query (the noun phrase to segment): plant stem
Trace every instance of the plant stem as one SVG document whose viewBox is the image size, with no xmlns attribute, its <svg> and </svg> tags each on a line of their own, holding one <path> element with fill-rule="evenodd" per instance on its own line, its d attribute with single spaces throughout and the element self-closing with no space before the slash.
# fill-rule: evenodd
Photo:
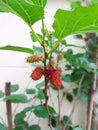
<svg viewBox="0 0 98 130">
<path fill-rule="evenodd" d="M 48 90 L 48 80 L 46 76 L 44 74 L 45 84 L 45 92 L 44 90 L 45 98 L 45 107 L 47 111 L 48 115 L 49 124 L 48 124 L 51 130 L 52 130 L 51 120 L 51 116 L 49 111 L 48 108 L 48 102 L 49 98 L 47 90 Z M 46 51 L 45 44 L 45 35 L 46 35 L 44 31 L 45 30 L 44 25 L 44 21 L 42 18 L 42 24 L 43 36 L 43 40 L 42 44 L 44 52 L 44 71 L 45 73 L 47 68 L 46 67 L 47 56 L 48 56 Z"/>
<path fill-rule="evenodd" d="M 61 111 L 61 107 L 60 98 L 60 91 L 58 89 L 58 96 L 57 94 L 58 102 L 58 121 L 57 122 L 58 126 L 58 130 L 60 130 L 61 125 L 60 124 Z"/>
<path fill-rule="evenodd" d="M 51 91 L 49 87 L 49 96 L 53 107 L 55 107 L 52 97 Z"/>
<path fill-rule="evenodd" d="M 97 87 L 97 76 L 95 72 L 94 77 L 94 79 L 93 84 L 91 88 L 90 95 L 90 99 L 88 109 L 87 122 L 86 130 L 90 130 L 92 126 L 92 119 L 93 115 L 94 103 L 94 97 L 95 91 Z M 98 69 L 98 64 L 97 66 L 98 60 L 98 53 L 96 50 L 96 57 L 95 55 L 96 61 L 96 65 Z"/>
<path fill-rule="evenodd" d="M 94 91 L 92 91 L 91 94 L 89 107 L 88 116 L 87 125 L 86 130 L 90 130 L 91 129 L 92 119 L 93 112 L 94 100 Z"/>
<path fill-rule="evenodd" d="M 7 102 L 6 100 L 6 104 L 7 118 L 8 126 L 8 130 L 12 130 L 12 115 L 11 102 L 9 99 Z M 5 84 L 5 95 L 8 96 L 10 95 L 10 90 L 11 84 L 9 82 Z"/>
</svg>

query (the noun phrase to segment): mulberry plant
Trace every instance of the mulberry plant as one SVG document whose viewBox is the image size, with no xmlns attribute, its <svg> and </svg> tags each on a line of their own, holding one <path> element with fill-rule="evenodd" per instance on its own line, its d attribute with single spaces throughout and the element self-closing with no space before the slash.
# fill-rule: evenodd
<svg viewBox="0 0 98 130">
<path fill-rule="evenodd" d="M 48 29 L 45 23 L 45 7 L 47 3 L 47 0 L 0 0 L 0 13 L 8 12 L 12 13 L 20 18 L 26 23 L 30 30 L 30 34 L 32 42 L 34 43 L 32 48 L 23 47 L 19 46 L 13 46 L 9 45 L 1 47 L 0 46 L 0 50 L 7 50 L 20 52 L 24 53 L 28 53 L 30 55 L 26 59 L 26 63 L 32 64 L 33 68 L 31 74 L 30 72 L 30 77 L 33 83 L 38 83 L 31 88 L 25 90 L 26 94 L 12 94 L 8 96 L 4 95 L 3 91 L 0 91 L 1 98 L 5 101 L 9 101 L 12 103 L 30 103 L 31 105 L 25 108 L 19 112 L 14 115 L 14 120 L 12 128 L 7 127 L 3 122 L 0 123 L 0 127 L 3 130 L 41 130 L 40 125 L 36 124 L 30 124 L 29 119 L 32 112 L 36 117 L 44 119 L 48 119 L 47 125 L 50 130 L 82 130 L 82 127 L 78 125 L 75 126 L 72 122 L 72 116 L 78 99 L 88 101 L 89 99 L 87 92 L 89 84 L 94 80 L 86 73 L 91 72 L 97 74 L 97 70 L 96 66 L 94 62 L 88 61 L 86 53 L 78 53 L 74 54 L 72 49 L 69 47 L 78 47 L 87 51 L 87 47 L 80 47 L 75 45 L 67 44 L 65 37 L 76 34 L 81 34 L 91 32 L 98 32 L 98 5 L 93 5 L 89 7 L 79 7 L 74 10 L 70 10 L 58 9 L 54 14 L 54 20 L 52 26 L 53 31 Z M 62 100 L 65 98 L 70 102 L 74 101 L 72 110 L 69 115 L 65 114 L 61 115 Z M 53 95 L 54 91 L 57 93 L 58 110 L 53 107 L 53 101 L 51 106 L 49 101 L 52 100 L 51 95 Z M 40 33 L 34 30 L 33 26 L 37 21 L 41 21 Z M 71 83 L 75 82 L 77 87 L 73 87 L 66 89 L 66 81 Z M 35 100 L 35 98 L 39 100 L 39 103 L 36 105 L 32 103 L 32 100 Z M 15 86 L 11 85 L 12 90 L 16 88 L 18 89 L 17 85 Z M 32 98 L 28 99 L 29 94 Z M 50 90 L 54 90 L 51 93 Z M 60 96 L 60 91 L 62 93 Z M 75 97 L 75 101 L 73 100 Z M 28 115 L 29 112 L 29 117 Z"/>
</svg>

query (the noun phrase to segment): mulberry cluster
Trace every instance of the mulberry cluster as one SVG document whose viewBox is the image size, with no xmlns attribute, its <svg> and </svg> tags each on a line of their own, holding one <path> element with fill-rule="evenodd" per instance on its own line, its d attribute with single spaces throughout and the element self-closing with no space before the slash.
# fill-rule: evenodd
<svg viewBox="0 0 98 130">
<path fill-rule="evenodd" d="M 61 87 L 62 83 L 62 80 L 60 79 L 61 73 L 61 68 L 58 68 L 56 69 L 52 67 L 48 69 L 44 72 L 44 70 L 39 66 L 37 67 L 33 70 L 33 71 L 31 75 L 31 78 L 34 80 L 38 80 L 42 77 L 43 73 L 46 77 L 48 81 L 49 79 L 52 85 L 53 84 L 54 87 L 57 88 Z"/>
</svg>

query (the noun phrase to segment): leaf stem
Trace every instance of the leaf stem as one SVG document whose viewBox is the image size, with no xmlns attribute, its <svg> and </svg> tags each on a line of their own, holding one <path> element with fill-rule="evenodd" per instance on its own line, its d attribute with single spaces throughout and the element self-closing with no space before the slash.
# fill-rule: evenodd
<svg viewBox="0 0 98 130">
<path fill-rule="evenodd" d="M 33 26 L 29 26 L 32 32 L 32 33 L 40 44 L 42 47 L 42 42 L 38 35 L 37 35 L 32 27 Z"/>
<path fill-rule="evenodd" d="M 56 41 L 53 47 L 49 50 L 48 54 L 51 54 L 59 45 L 61 41 L 62 40 L 57 40 L 59 41 Z"/>
</svg>

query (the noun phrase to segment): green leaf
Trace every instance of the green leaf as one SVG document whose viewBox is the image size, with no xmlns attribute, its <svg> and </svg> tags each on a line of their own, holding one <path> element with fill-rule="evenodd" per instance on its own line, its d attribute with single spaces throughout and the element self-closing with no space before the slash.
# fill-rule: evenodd
<svg viewBox="0 0 98 130">
<path fill-rule="evenodd" d="M 74 88 L 73 91 L 73 93 L 76 97 L 78 89 L 79 88 Z"/>
<path fill-rule="evenodd" d="M 24 130 L 28 128 L 28 124 L 25 120 L 26 115 L 23 111 L 21 112 L 16 114 L 15 117 L 14 122 L 15 126 L 14 130 Z"/>
<path fill-rule="evenodd" d="M 41 105 L 33 106 L 33 110 L 34 114 L 38 117 L 44 118 L 48 118 L 48 114 L 46 109 L 45 106 L 44 106 L 40 104 Z M 48 106 L 48 110 L 49 110 L 51 116 L 57 117 L 57 114 L 55 110 L 53 110 L 55 109 L 50 106 Z"/>
<path fill-rule="evenodd" d="M 25 130 L 26 126 L 25 128 L 25 125 L 19 125 L 21 126 L 17 126 L 12 130 Z M 27 126 L 27 128 L 28 128 L 28 127 Z"/>
<path fill-rule="evenodd" d="M 68 93 L 67 93 L 66 97 L 69 102 L 72 102 L 73 101 L 73 97 L 72 94 Z"/>
<path fill-rule="evenodd" d="M 35 94 L 36 92 L 36 90 L 34 89 L 26 89 L 26 93 L 29 94 Z"/>
<path fill-rule="evenodd" d="M 17 126 L 12 130 L 26 130 L 22 128 L 24 128 L 25 127 L 21 126 Z"/>
<path fill-rule="evenodd" d="M 24 108 L 23 112 L 26 113 L 32 110 L 33 107 L 32 106 Z"/>
<path fill-rule="evenodd" d="M 4 94 L 0 89 L 0 97 L 1 99 L 4 95 Z"/>
<path fill-rule="evenodd" d="M 67 122 L 69 118 L 68 116 L 64 115 L 63 118 L 64 121 Z"/>
<path fill-rule="evenodd" d="M 17 113 L 15 116 L 14 122 L 16 126 L 22 124 L 24 124 L 24 119 L 26 116 L 27 115 L 23 112 L 19 112 L 21 113 Z"/>
<path fill-rule="evenodd" d="M 19 85 L 17 84 L 13 84 L 15 85 L 11 85 L 11 92 L 17 92 L 15 91 L 19 90 Z"/>
<path fill-rule="evenodd" d="M 29 26 L 33 25 L 35 22 L 43 18 L 44 15 L 44 11 L 42 7 L 40 6 L 34 5 L 29 2 L 28 2 L 24 0 L 0 0 L 0 11 L 6 12 L 10 12 L 18 16 L 24 20 Z"/>
<path fill-rule="evenodd" d="M 48 110 L 49 110 L 51 116 L 53 117 L 57 117 L 57 114 L 54 108 L 50 106 L 48 106 Z"/>
<path fill-rule="evenodd" d="M 38 105 L 33 107 L 34 110 L 33 111 L 36 116 L 42 118 L 48 118 L 48 116 L 45 106 L 41 105 Z"/>
<path fill-rule="evenodd" d="M 37 40 L 35 36 L 34 36 L 32 32 L 30 32 L 30 35 L 33 42 L 37 42 Z M 44 40 L 43 39 L 42 35 L 37 33 L 37 34 L 40 39 L 40 40 Z"/>
<path fill-rule="evenodd" d="M 66 115 L 64 115 L 62 119 L 63 120 L 61 121 L 66 123 L 69 119 L 70 118 Z M 71 119 L 68 124 L 69 128 L 68 126 L 69 129 L 67 130 L 73 130 L 71 126 L 72 126 L 72 124 Z"/>
<path fill-rule="evenodd" d="M 57 123 L 57 117 L 51 117 L 51 121 L 52 127 L 56 127 Z"/>
<path fill-rule="evenodd" d="M 41 130 L 40 126 L 38 125 L 33 125 L 29 126 L 28 130 Z"/>
<path fill-rule="evenodd" d="M 72 36 L 77 39 L 83 39 L 83 36 L 79 34 Z"/>
<path fill-rule="evenodd" d="M 45 82 L 43 81 L 39 83 L 36 85 L 36 88 L 39 89 L 45 86 Z"/>
<path fill-rule="evenodd" d="M 59 40 L 63 39 L 63 38 L 73 34 L 87 33 L 92 32 L 98 32 L 98 6 L 97 4 L 89 7 L 80 7 L 74 10 L 70 11 L 66 10 L 58 9 L 54 17 L 53 29 L 56 31 L 54 33 L 55 35 Z"/>
<path fill-rule="evenodd" d="M 35 52 L 41 52 L 42 54 L 43 50 L 42 47 L 33 46 L 34 53 Z"/>
<path fill-rule="evenodd" d="M 38 0 L 32 0 L 32 2 L 36 5 L 41 5 L 42 7 L 46 7 L 45 6 L 47 2 L 47 0 L 41 0 L 41 2 Z"/>
<path fill-rule="evenodd" d="M 77 2 L 71 2 L 71 5 L 70 5 L 73 9 L 76 8 L 77 8 L 81 6 L 81 2 L 79 1 L 75 1 Z"/>
<path fill-rule="evenodd" d="M 84 101 L 88 101 L 89 97 L 87 93 L 83 92 L 81 92 L 79 96 L 80 100 Z"/>
<path fill-rule="evenodd" d="M 38 92 L 37 98 L 41 100 L 45 99 L 44 92 L 43 94 L 43 89 L 39 89 Z"/>
<path fill-rule="evenodd" d="M 28 101 L 27 96 L 23 94 L 13 94 L 15 95 L 6 96 L 4 99 L 4 101 L 8 101 L 9 100 L 14 103 L 27 103 Z"/>
<path fill-rule="evenodd" d="M 73 130 L 83 130 L 82 127 L 78 126 L 78 127 L 73 128 Z"/>
<path fill-rule="evenodd" d="M 3 124 L 0 123 L 0 130 L 7 130 L 7 127 Z"/>
<path fill-rule="evenodd" d="M 85 72 L 85 70 L 81 68 L 75 68 L 72 73 L 72 80 L 75 81 L 80 81 L 81 77 Z"/>
<path fill-rule="evenodd" d="M 65 47 L 67 45 L 67 41 L 66 40 L 62 40 L 61 44 L 62 43 Z"/>
<path fill-rule="evenodd" d="M 6 46 L 0 47 L 0 50 L 7 50 L 20 52 L 28 53 L 33 54 L 34 53 L 32 49 L 24 47 L 14 46 L 8 45 Z"/>
<path fill-rule="evenodd" d="M 98 0 L 91 0 L 92 4 L 97 4 L 98 2 Z"/>
<path fill-rule="evenodd" d="M 62 80 L 65 82 L 72 82 L 72 76 L 69 74 L 65 74 L 67 75 L 62 75 Z"/>
</svg>

